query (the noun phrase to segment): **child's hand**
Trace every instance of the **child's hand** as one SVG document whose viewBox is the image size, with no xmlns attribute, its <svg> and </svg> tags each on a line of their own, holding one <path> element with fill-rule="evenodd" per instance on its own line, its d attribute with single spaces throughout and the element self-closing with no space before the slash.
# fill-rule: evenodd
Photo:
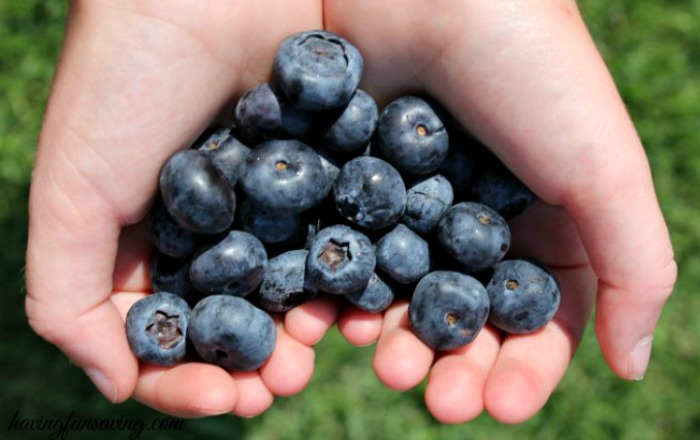
<svg viewBox="0 0 700 440">
<path fill-rule="evenodd" d="M 228 412 L 246 416 L 258 414 L 272 404 L 273 396 L 295 394 L 305 386 L 313 370 L 314 352 L 311 347 L 335 321 L 335 310 L 322 300 L 290 312 L 287 326 L 278 325 L 278 345 L 269 363 L 258 372 L 230 374 L 213 365 L 189 363 L 171 368 L 139 365 L 128 348 L 123 318 L 130 305 L 149 290 L 148 267 L 152 251 L 142 221 L 155 194 L 159 169 L 166 158 L 176 150 L 187 147 L 231 97 L 268 78 L 275 49 L 280 41 L 291 33 L 321 27 L 321 2 L 300 0 L 260 2 L 211 1 L 175 2 L 178 6 L 164 8 L 163 1 L 79 0 L 72 2 L 68 30 L 41 134 L 30 196 L 30 231 L 27 256 L 27 311 L 32 329 L 63 350 L 73 362 L 84 369 L 107 399 L 118 402 L 132 395 L 147 405 L 167 413 L 190 417 Z"/>
<path fill-rule="evenodd" d="M 437 356 L 408 330 L 407 304 L 395 304 L 381 317 L 350 310 L 338 323 L 347 339 L 358 345 L 378 342 L 373 366 L 382 382 L 392 389 L 410 389 L 430 373 L 425 402 L 436 418 L 449 423 L 471 420 L 485 409 L 497 420 L 513 423 L 526 420 L 542 407 L 563 376 L 580 339 L 595 300 L 597 305 L 596 330 L 604 357 L 614 372 L 625 379 L 641 379 L 646 369 L 655 325 L 676 280 L 676 268 L 667 229 L 659 208 L 644 151 L 613 82 L 580 17 L 573 0 L 510 1 L 417 1 L 351 2 L 337 0 L 325 2 L 326 26 L 355 43 L 366 59 L 364 88 L 384 103 L 407 91 L 424 91 L 442 103 L 447 110 L 494 151 L 542 200 L 513 223 L 513 252 L 534 257 L 553 267 L 564 293 L 559 315 L 545 329 L 529 336 L 502 336 L 487 327 L 469 347 Z"/>
</svg>

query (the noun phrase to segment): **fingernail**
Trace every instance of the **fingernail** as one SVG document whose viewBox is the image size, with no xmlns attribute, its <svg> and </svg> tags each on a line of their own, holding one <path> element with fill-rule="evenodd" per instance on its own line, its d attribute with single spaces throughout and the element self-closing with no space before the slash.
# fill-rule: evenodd
<svg viewBox="0 0 700 440">
<path fill-rule="evenodd" d="M 117 399 L 117 389 L 113 382 L 108 379 L 103 373 L 96 369 L 92 368 L 84 370 L 87 376 L 88 376 L 99 391 L 112 403 L 116 403 Z"/>
<path fill-rule="evenodd" d="M 649 335 L 638 340 L 630 354 L 631 379 L 638 381 L 643 379 L 649 363 L 652 347 L 653 335 Z"/>
</svg>

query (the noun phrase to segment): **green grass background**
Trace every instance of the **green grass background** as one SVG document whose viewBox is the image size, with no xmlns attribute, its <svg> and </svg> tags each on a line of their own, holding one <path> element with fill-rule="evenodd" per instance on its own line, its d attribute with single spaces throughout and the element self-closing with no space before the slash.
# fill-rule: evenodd
<svg viewBox="0 0 700 440">
<path fill-rule="evenodd" d="M 646 146 L 662 206 L 670 226 L 680 270 L 680 278 L 659 325 L 647 378 L 642 383 L 627 383 L 615 377 L 604 364 L 590 326 L 570 369 L 546 406 L 534 419 L 515 427 L 498 424 L 485 415 L 468 424 L 447 427 L 436 422 L 426 410 L 422 398 L 422 387 L 403 393 L 388 391 L 379 383 L 371 369 L 372 348 L 353 349 L 334 330 L 317 348 L 317 370 L 307 389 L 298 396 L 278 400 L 272 409 L 256 419 L 243 420 L 228 416 L 186 421 L 183 430 L 169 433 L 145 432 L 139 438 L 191 438 L 196 435 L 236 439 L 515 439 L 691 439 L 700 437 L 700 318 L 700 297 L 697 293 L 700 282 L 700 55 L 700 0 L 643 2 L 637 1 L 580 0 L 580 6 L 599 47 L 609 65 Z M 26 237 L 28 181 L 43 110 L 64 28 L 65 2 L 40 0 L 0 0 L 0 294 L 3 302 L 0 308 L 0 438 L 49 439 L 52 432 L 20 432 L 7 430 L 15 412 L 24 418 L 64 419 L 74 410 L 79 418 L 138 418 L 148 423 L 163 416 L 133 401 L 116 406 L 107 403 L 94 389 L 88 379 L 57 350 L 34 335 L 26 323 L 23 308 L 23 265 Z M 68 438 L 128 438 L 129 432 L 71 432 Z"/>
</svg>

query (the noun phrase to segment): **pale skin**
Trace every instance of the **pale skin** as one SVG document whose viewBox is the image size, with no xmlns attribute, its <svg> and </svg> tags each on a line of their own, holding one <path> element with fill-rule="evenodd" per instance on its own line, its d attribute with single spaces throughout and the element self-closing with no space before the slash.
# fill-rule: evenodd
<svg viewBox="0 0 700 440">
<path fill-rule="evenodd" d="M 596 302 L 595 330 L 605 361 L 621 379 L 640 379 L 645 373 L 657 320 L 676 280 L 676 267 L 666 225 L 657 202 L 644 150 L 612 80 L 572 0 L 495 1 L 351 1 L 283 0 L 252 2 L 231 0 L 173 1 L 164 9 L 160 1 L 75 0 L 40 138 L 30 197 L 30 231 L 27 255 L 27 311 L 32 329 L 57 346 L 86 373 L 109 400 L 116 402 L 132 397 L 165 413 L 188 417 L 227 413 L 250 417 L 265 411 L 277 396 L 290 396 L 304 389 L 314 369 L 314 345 L 335 322 L 348 341 L 356 345 L 376 344 L 374 371 L 387 388 L 408 390 L 428 375 L 425 399 L 429 411 L 443 423 L 465 423 L 485 410 L 498 421 L 520 423 L 540 410 L 565 373 Z M 454 352 L 436 354 L 409 332 L 405 302 L 377 315 L 339 308 L 336 302 L 325 297 L 277 317 L 279 342 L 271 360 L 256 373 L 231 373 L 211 365 L 191 363 L 169 368 L 140 365 L 128 350 L 123 319 L 131 303 L 148 293 L 148 261 L 152 253 L 142 221 L 154 196 L 159 167 L 171 153 L 187 146 L 222 109 L 249 87 L 269 79 L 272 56 L 278 42 L 292 32 L 325 27 L 356 43 L 366 61 L 364 88 L 383 104 L 402 93 L 425 92 L 437 98 L 463 126 L 480 138 L 541 198 L 538 204 L 513 222 L 513 254 L 533 256 L 552 266 L 563 290 L 563 305 L 553 321 L 534 335 L 506 337 L 487 327 L 471 345 Z"/>
</svg>

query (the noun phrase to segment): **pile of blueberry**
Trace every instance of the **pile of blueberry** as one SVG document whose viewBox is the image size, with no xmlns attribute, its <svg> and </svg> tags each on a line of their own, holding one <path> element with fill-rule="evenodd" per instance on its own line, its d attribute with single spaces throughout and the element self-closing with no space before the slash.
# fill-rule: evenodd
<svg viewBox="0 0 700 440">
<path fill-rule="evenodd" d="M 324 31 L 308 31 L 288 37 L 277 50 L 273 66 L 274 82 L 261 84 L 246 92 L 236 104 L 231 127 L 214 127 L 203 134 L 190 149 L 177 152 L 161 167 L 159 197 L 151 211 L 150 228 L 158 251 L 151 268 L 154 293 L 135 303 L 127 314 L 127 336 L 133 352 L 141 361 L 170 366 L 190 356 L 233 370 L 252 371 L 264 364 L 275 347 L 276 330 L 271 314 L 282 313 L 319 295 L 339 295 L 361 310 L 379 314 L 398 297 L 408 297 L 411 328 L 420 339 L 437 350 L 451 350 L 471 342 L 487 322 L 506 332 L 522 334 L 537 330 L 552 318 L 561 301 L 557 282 L 543 265 L 524 259 L 505 259 L 511 238 L 507 220 L 522 213 L 536 197 L 485 148 L 458 127 L 438 104 L 426 96 L 400 96 L 380 111 L 373 98 L 358 88 L 364 64 L 358 49 L 338 35 Z"/>
</svg>

